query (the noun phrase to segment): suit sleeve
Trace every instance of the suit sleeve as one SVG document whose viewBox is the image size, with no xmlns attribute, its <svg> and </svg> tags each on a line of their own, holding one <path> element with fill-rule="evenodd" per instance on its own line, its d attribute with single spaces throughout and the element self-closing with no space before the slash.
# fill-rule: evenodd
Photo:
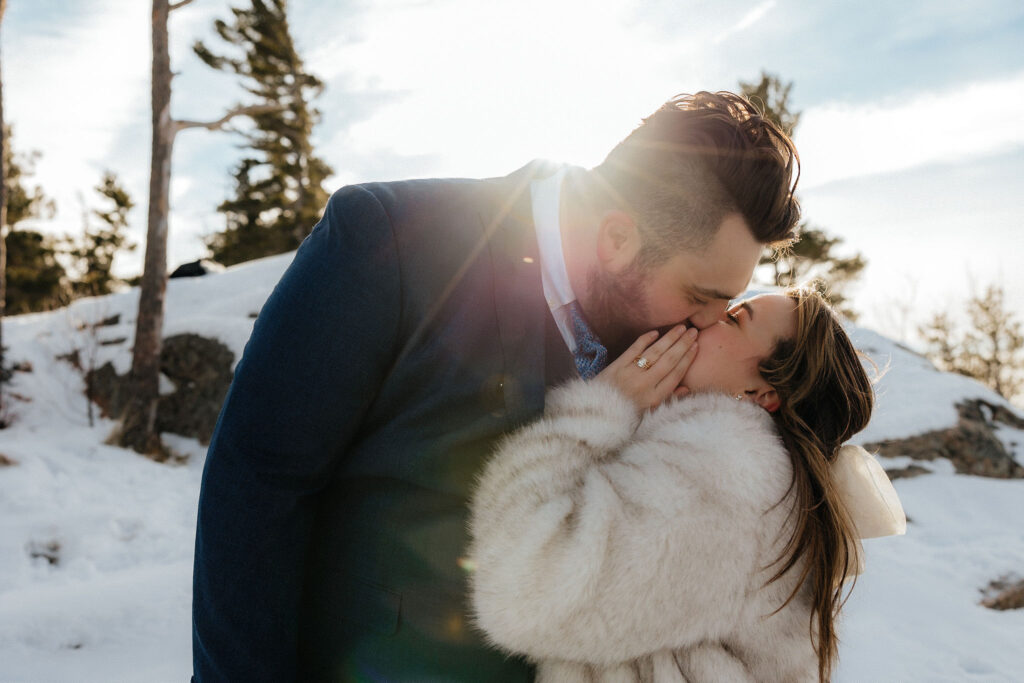
<svg viewBox="0 0 1024 683">
<path fill-rule="evenodd" d="M 288 681 L 296 676 L 297 616 L 316 496 L 337 468 L 396 353 L 401 301 L 398 259 L 392 226 L 379 200 L 359 186 L 338 190 L 262 309 L 236 370 L 207 454 L 199 502 L 193 585 L 193 660 L 195 681 Z"/>
<path fill-rule="evenodd" d="M 724 450 L 743 448 L 742 419 L 686 420 L 684 426 L 695 434 L 692 444 L 678 434 L 670 440 L 645 427 L 633 434 L 638 418 L 632 404 L 617 391 L 598 382 L 578 382 L 551 394 L 544 418 L 508 438 L 485 469 L 473 499 L 471 519 L 472 601 L 477 625 L 501 648 L 537 659 L 557 659 L 611 665 L 660 650 L 696 644 L 716 633 L 725 634 L 743 609 L 751 577 L 757 570 L 763 496 L 746 496 L 748 482 L 757 487 L 757 467 L 748 475 L 705 444 L 710 442 Z"/>
</svg>

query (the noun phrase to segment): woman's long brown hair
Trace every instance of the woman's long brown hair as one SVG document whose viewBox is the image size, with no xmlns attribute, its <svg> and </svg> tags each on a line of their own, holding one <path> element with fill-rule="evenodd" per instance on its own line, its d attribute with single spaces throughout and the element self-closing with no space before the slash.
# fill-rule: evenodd
<svg viewBox="0 0 1024 683">
<path fill-rule="evenodd" d="M 872 385 L 860 357 L 838 319 L 817 290 L 807 286 L 786 291 L 797 304 L 797 331 L 794 339 L 781 341 L 759 368 L 766 381 L 778 391 L 782 406 L 772 415 L 792 461 L 793 479 L 788 495 L 794 495 L 792 534 L 776 563 L 782 565 L 768 583 L 778 579 L 799 564 L 800 578 L 785 604 L 793 600 L 804 585 L 808 585 L 812 597 L 811 635 L 818 658 L 819 682 L 828 681 L 837 659 L 836 620 L 842 605 L 845 578 L 856 574 L 858 544 L 850 517 L 839 498 L 831 473 L 831 465 L 844 442 L 867 425 L 874 403 Z"/>
</svg>

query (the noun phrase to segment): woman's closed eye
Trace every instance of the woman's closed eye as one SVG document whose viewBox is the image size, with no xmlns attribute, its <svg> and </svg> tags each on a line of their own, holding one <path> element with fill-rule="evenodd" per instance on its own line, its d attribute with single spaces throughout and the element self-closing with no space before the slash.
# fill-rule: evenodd
<svg viewBox="0 0 1024 683">
<path fill-rule="evenodd" d="M 739 319 L 735 312 L 731 311 L 728 311 L 724 314 L 729 322 L 734 325 L 739 326 Z"/>
</svg>

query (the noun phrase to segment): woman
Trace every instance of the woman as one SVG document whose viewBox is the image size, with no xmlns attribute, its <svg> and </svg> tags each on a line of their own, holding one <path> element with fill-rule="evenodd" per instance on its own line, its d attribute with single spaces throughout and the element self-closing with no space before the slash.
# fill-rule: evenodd
<svg viewBox="0 0 1024 683">
<path fill-rule="evenodd" d="M 873 501 L 867 510 L 850 510 L 834 464 L 843 443 L 867 424 L 874 403 L 871 384 L 852 345 L 835 316 L 816 292 L 801 289 L 754 298 L 732 309 L 723 320 L 697 334 L 677 328 L 656 341 L 649 333 L 590 383 L 574 382 L 550 393 L 544 419 L 507 438 L 485 470 L 474 497 L 471 519 L 472 595 L 477 624 L 497 646 L 537 661 L 538 681 L 827 681 L 836 660 L 836 623 L 845 578 L 857 572 L 858 536 L 866 538 L 880 513 L 889 533 L 898 532 L 900 509 Z"/>
</svg>

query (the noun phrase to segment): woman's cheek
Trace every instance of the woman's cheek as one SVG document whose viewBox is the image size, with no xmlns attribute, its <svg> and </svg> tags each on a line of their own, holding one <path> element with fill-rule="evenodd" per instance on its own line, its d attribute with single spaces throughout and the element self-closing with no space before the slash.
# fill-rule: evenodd
<svg viewBox="0 0 1024 683">
<path fill-rule="evenodd" d="M 713 374 L 709 371 L 708 364 L 703 355 L 703 348 L 699 347 L 695 358 L 683 378 L 682 384 L 692 391 L 699 391 L 708 389 L 713 378 Z"/>
</svg>

